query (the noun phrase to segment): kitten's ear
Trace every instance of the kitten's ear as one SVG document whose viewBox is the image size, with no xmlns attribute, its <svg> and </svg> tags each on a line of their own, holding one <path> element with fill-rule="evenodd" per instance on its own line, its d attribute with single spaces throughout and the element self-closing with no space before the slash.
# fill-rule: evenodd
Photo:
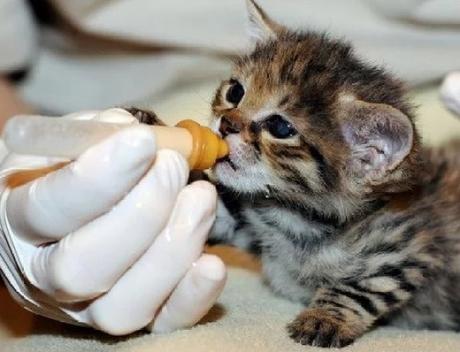
<svg viewBox="0 0 460 352">
<path fill-rule="evenodd" d="M 413 145 L 414 135 L 414 128 L 408 116 L 397 109 L 385 104 L 368 103 L 354 100 L 346 103 L 345 113 L 342 123 L 342 130 L 345 140 L 349 146 L 351 153 L 349 165 L 354 175 L 365 179 L 373 184 L 384 183 L 386 176 L 398 167 L 410 153 Z"/>
<path fill-rule="evenodd" d="M 282 29 L 283 27 L 270 18 L 254 0 L 246 0 L 249 18 L 248 28 L 250 37 L 252 42 L 255 43 L 266 41 L 277 38 L 278 34 Z"/>
</svg>

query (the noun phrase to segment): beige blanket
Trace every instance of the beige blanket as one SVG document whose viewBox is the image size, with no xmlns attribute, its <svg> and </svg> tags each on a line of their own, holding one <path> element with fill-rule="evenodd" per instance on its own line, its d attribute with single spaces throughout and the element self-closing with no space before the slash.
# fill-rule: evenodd
<svg viewBox="0 0 460 352">
<path fill-rule="evenodd" d="M 139 334 L 122 339 L 109 337 L 87 329 L 66 326 L 41 318 L 34 317 L 17 306 L 9 297 L 5 289 L 0 287 L 0 352 L 42 352 L 118 351 L 137 352 L 173 351 L 178 352 L 209 351 L 225 352 L 232 351 L 311 351 L 315 348 L 301 346 L 291 341 L 285 331 L 285 325 L 301 310 L 302 306 L 275 296 L 261 281 L 258 264 L 245 254 L 226 248 L 218 248 L 213 251 L 221 255 L 229 266 L 229 278 L 225 289 L 217 304 L 200 324 L 191 329 L 160 336 L 148 334 Z M 373 351 L 456 352 L 460 351 L 460 335 L 453 332 L 404 331 L 386 328 L 379 328 L 360 339 L 354 344 L 344 350 L 349 351 Z M 427 142 L 436 144 L 452 137 L 460 137 L 460 121 L 449 115 L 440 105 L 435 91 L 418 92 L 415 98 L 420 106 L 420 123 Z M 174 116 L 183 117 L 186 111 L 203 111 L 207 104 L 205 100 L 200 104 L 189 102 L 179 93 L 176 103 L 173 99 L 163 106 L 158 107 L 161 116 Z"/>
</svg>

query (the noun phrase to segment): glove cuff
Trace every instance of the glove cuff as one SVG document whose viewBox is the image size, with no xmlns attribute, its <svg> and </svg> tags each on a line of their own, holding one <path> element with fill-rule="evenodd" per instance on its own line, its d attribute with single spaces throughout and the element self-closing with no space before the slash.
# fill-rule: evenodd
<svg viewBox="0 0 460 352">
<path fill-rule="evenodd" d="M 30 268 L 29 264 L 37 248 L 31 244 L 29 244 L 14 235 L 9 222 L 6 209 L 7 201 L 10 192 L 10 188 L 6 186 L 4 180 L 9 173 L 3 173 L 0 179 L 0 183 L 2 191 L 0 198 L 0 271 L 5 282 L 7 288 L 14 299 L 26 309 L 36 314 L 44 316 L 59 321 L 76 325 L 81 325 L 70 313 L 59 307 L 55 301 L 35 287 L 30 280 L 31 276 L 26 269 Z"/>
</svg>

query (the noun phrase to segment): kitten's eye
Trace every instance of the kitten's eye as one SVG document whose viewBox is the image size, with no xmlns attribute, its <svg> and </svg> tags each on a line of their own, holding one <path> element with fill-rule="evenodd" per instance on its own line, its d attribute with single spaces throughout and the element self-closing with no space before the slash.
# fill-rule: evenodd
<svg viewBox="0 0 460 352">
<path fill-rule="evenodd" d="M 272 115 L 265 121 L 266 127 L 271 135 L 276 138 L 281 139 L 285 139 L 293 136 L 297 134 L 297 130 L 292 126 L 292 124 L 279 115 Z"/>
<path fill-rule="evenodd" d="M 243 86 L 237 81 L 235 80 L 230 80 L 231 85 L 226 94 L 226 97 L 227 101 L 235 105 L 237 105 L 242 99 L 245 93 Z"/>
</svg>

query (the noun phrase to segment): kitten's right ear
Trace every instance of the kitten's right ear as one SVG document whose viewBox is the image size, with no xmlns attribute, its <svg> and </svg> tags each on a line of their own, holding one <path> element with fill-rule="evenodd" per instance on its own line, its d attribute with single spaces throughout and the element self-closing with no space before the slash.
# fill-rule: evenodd
<svg viewBox="0 0 460 352">
<path fill-rule="evenodd" d="M 246 0 L 248 13 L 249 17 L 249 34 L 252 42 L 256 44 L 260 42 L 276 39 L 278 35 L 282 30 L 282 26 L 277 23 L 269 17 L 261 7 L 253 0 Z"/>
<path fill-rule="evenodd" d="M 343 101 L 342 107 L 342 119 L 341 124 L 343 136 L 350 149 L 349 167 L 353 174 L 371 184 L 376 185 L 386 183 L 390 175 L 406 158 L 411 152 L 414 141 L 414 128 L 408 116 L 391 106 L 384 104 L 372 103 L 356 100 Z M 405 177 L 406 171 L 401 169 L 398 177 Z M 396 176 L 392 175 L 393 181 Z"/>
</svg>

